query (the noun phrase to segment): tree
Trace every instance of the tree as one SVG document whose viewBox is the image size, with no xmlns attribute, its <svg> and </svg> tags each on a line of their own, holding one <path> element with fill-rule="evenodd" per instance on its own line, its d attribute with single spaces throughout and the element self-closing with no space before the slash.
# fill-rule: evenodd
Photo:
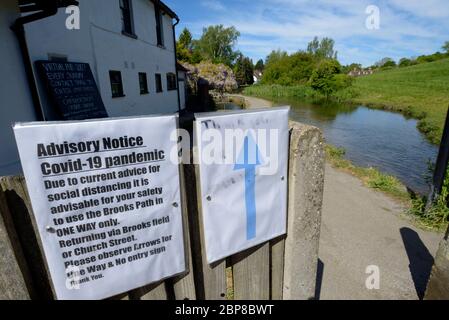
<svg viewBox="0 0 449 320">
<path fill-rule="evenodd" d="M 389 60 L 391 61 L 388 61 L 382 65 L 382 68 L 389 68 L 396 67 L 397 65 L 395 61 L 393 60 Z"/>
<path fill-rule="evenodd" d="M 446 41 L 442 47 L 442 49 L 446 51 L 446 53 L 448 53 L 449 55 L 449 41 Z"/>
<path fill-rule="evenodd" d="M 382 59 L 375 63 L 376 66 L 379 67 L 384 67 L 385 65 L 386 64 L 392 61 L 394 62 L 393 59 L 389 58 L 390 57 L 386 57 Z"/>
<path fill-rule="evenodd" d="M 351 71 L 356 70 L 362 70 L 363 68 L 361 64 L 356 63 L 352 63 L 349 65 L 343 66 L 341 70 L 342 73 L 347 74 Z"/>
<path fill-rule="evenodd" d="M 339 89 L 339 85 L 343 82 L 341 78 L 336 78 L 336 75 L 340 73 L 341 69 L 340 65 L 337 60 L 331 59 L 323 59 L 312 73 L 309 81 L 310 85 L 313 89 L 318 91 L 324 95 L 328 98 L 334 92 Z"/>
<path fill-rule="evenodd" d="M 335 41 L 334 40 L 330 38 L 324 37 L 321 41 L 315 36 L 313 40 L 308 44 L 307 48 L 307 52 L 319 58 L 324 59 L 337 59 L 338 52 L 334 50 Z"/>
<path fill-rule="evenodd" d="M 399 67 L 406 67 L 412 65 L 412 61 L 410 59 L 406 58 L 401 58 L 403 59 L 400 59 L 399 63 Z"/>
<path fill-rule="evenodd" d="M 317 63 L 317 59 L 312 55 L 302 51 L 297 52 L 291 55 L 289 55 L 284 52 L 277 50 L 279 51 L 274 51 L 268 56 L 265 68 L 261 81 L 261 83 L 266 84 L 293 85 L 304 84 L 308 81 Z"/>
<path fill-rule="evenodd" d="M 193 46 L 192 35 L 190 31 L 186 28 L 184 28 L 180 35 L 176 44 L 177 55 L 177 59 L 184 62 L 194 63 L 193 60 Z"/>
<path fill-rule="evenodd" d="M 241 54 L 239 54 L 234 68 L 234 72 L 237 82 L 239 86 L 246 85 L 250 85 L 254 83 L 254 79 L 253 77 L 254 71 L 253 64 L 250 58 L 246 57 Z"/>
<path fill-rule="evenodd" d="M 223 25 L 217 25 L 204 28 L 201 38 L 193 43 L 195 47 L 204 59 L 208 59 L 214 63 L 223 63 L 229 66 L 231 66 L 237 56 L 237 52 L 234 52 L 234 47 L 240 34 L 234 27 L 225 28 Z"/>
<path fill-rule="evenodd" d="M 271 64 L 273 64 L 287 57 L 288 57 L 288 55 L 286 51 L 281 51 L 281 49 L 277 49 L 279 50 L 274 50 L 266 57 L 265 66 L 267 66 Z"/>
<path fill-rule="evenodd" d="M 263 71 L 265 67 L 263 59 L 259 59 L 254 67 L 255 70 Z"/>
<path fill-rule="evenodd" d="M 186 28 L 184 28 L 179 37 L 178 41 L 179 45 L 189 50 L 192 50 L 192 35 L 190 31 Z"/>
</svg>

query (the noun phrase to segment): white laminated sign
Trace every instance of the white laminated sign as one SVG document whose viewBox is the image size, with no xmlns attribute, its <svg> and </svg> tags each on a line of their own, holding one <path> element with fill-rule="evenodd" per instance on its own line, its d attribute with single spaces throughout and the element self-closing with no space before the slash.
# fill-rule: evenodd
<svg viewBox="0 0 449 320">
<path fill-rule="evenodd" d="M 281 107 L 248 111 L 222 112 L 196 114 L 195 131 L 195 160 L 199 167 L 201 201 L 207 260 L 211 263 L 269 240 L 286 233 L 287 189 L 288 152 L 289 138 L 288 121 L 289 107 Z"/>
<path fill-rule="evenodd" d="M 183 238 L 179 170 L 178 164 L 170 159 L 171 152 L 177 149 L 177 142 L 168 139 L 177 127 L 177 116 L 156 116 L 154 117 L 124 118 L 93 121 L 18 124 L 14 126 L 15 135 L 37 225 L 56 294 L 58 299 L 99 299 L 109 297 L 181 273 L 186 270 Z"/>
</svg>

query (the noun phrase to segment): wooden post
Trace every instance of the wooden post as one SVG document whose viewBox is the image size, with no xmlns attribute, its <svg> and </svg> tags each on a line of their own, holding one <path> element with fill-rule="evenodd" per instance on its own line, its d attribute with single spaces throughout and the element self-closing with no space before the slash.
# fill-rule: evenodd
<svg viewBox="0 0 449 320">
<path fill-rule="evenodd" d="M 430 208 L 431 205 L 435 200 L 441 192 L 444 182 L 448 165 L 449 159 L 449 109 L 446 117 L 445 126 L 443 132 L 442 140 L 440 145 L 439 152 L 433 177 L 430 194 L 429 195 L 426 206 L 426 210 Z"/>
</svg>

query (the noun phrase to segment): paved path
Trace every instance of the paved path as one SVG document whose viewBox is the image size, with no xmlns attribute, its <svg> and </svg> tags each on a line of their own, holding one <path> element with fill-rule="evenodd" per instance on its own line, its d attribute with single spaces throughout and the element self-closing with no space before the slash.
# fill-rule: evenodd
<svg viewBox="0 0 449 320">
<path fill-rule="evenodd" d="M 405 210 L 399 204 L 380 192 L 365 187 L 360 180 L 347 173 L 335 169 L 327 165 L 326 170 L 319 259 L 319 269 L 317 283 L 317 294 L 320 299 L 416 299 L 423 293 L 442 234 L 423 231 L 413 226 L 402 214 Z M 365 285 L 367 277 L 366 268 L 371 265 L 378 266 L 380 274 L 380 289 L 368 290 Z M 271 106 L 270 102 L 258 98 L 246 97 L 248 107 Z"/>
</svg>

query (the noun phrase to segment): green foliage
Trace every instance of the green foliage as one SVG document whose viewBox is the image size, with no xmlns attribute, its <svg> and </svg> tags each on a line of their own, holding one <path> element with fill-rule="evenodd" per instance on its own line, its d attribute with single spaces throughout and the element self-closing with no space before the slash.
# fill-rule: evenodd
<svg viewBox="0 0 449 320">
<path fill-rule="evenodd" d="M 253 64 L 250 58 L 246 57 L 241 54 L 240 54 L 238 58 L 234 67 L 234 72 L 237 82 L 239 86 L 246 85 L 250 85 L 254 83 L 253 73 L 254 74 Z"/>
<path fill-rule="evenodd" d="M 326 96 L 326 98 L 330 97 L 334 92 L 340 89 L 337 85 L 341 85 L 347 80 L 343 79 L 336 79 L 335 75 L 341 71 L 341 67 L 337 60 L 326 59 L 321 61 L 315 70 L 313 71 L 309 81 L 311 87 Z"/>
<path fill-rule="evenodd" d="M 307 52 L 312 55 L 313 55 L 321 59 L 337 59 L 337 51 L 334 50 L 334 45 L 335 43 L 333 39 L 325 37 L 319 41 L 318 37 L 314 37 L 314 39 L 310 42 L 309 43 L 307 47 Z"/>
<path fill-rule="evenodd" d="M 356 63 L 352 63 L 352 64 L 344 66 L 341 67 L 341 72 L 345 74 L 347 74 L 351 71 L 355 69 L 356 70 L 361 70 L 363 68 L 361 64 Z"/>
<path fill-rule="evenodd" d="M 408 212 L 418 218 L 420 223 L 426 227 L 432 229 L 443 230 L 447 227 L 449 220 L 449 210 L 448 206 L 449 194 L 449 170 L 447 171 L 442 190 L 442 191 L 433 204 L 426 211 L 426 205 L 427 199 L 424 197 L 417 197 L 412 200 L 412 206 Z"/>
<path fill-rule="evenodd" d="M 265 67 L 265 65 L 263 59 L 259 59 L 256 64 L 255 63 L 254 70 L 256 70 L 263 71 Z"/>
<path fill-rule="evenodd" d="M 280 61 L 288 57 L 288 55 L 286 51 L 283 51 L 279 49 L 278 50 L 274 50 L 268 55 L 266 59 L 265 64 L 267 66 L 271 64 L 275 64 Z"/>
<path fill-rule="evenodd" d="M 393 60 L 388 60 L 390 61 L 386 61 L 381 67 L 382 69 L 393 68 L 397 66 L 396 62 Z"/>
<path fill-rule="evenodd" d="M 386 64 L 392 61 L 394 61 L 394 60 L 388 57 L 386 57 L 377 62 L 375 64 L 376 67 L 384 67 L 385 65 Z"/>
<path fill-rule="evenodd" d="M 276 84 L 289 86 L 307 83 L 311 75 L 317 61 L 312 55 L 304 52 L 299 52 L 289 55 L 285 52 L 279 51 L 274 51 L 267 57 L 267 61 L 261 81 L 262 84 Z"/>
<path fill-rule="evenodd" d="M 215 63 L 222 63 L 231 66 L 238 54 L 233 50 L 240 33 L 233 27 L 226 28 L 222 25 L 216 25 L 203 28 L 203 33 L 200 39 L 193 42 L 194 49 L 197 50 L 204 60 L 209 60 Z"/>
<path fill-rule="evenodd" d="M 371 75 L 355 78 L 352 88 L 358 93 L 358 96 L 351 99 L 354 103 L 397 111 L 407 114 L 409 116 L 419 119 L 418 129 L 426 135 L 431 142 L 439 143 L 448 106 L 449 88 L 447 81 L 449 78 L 449 59 L 444 59 L 435 62 L 419 64 L 403 68 L 397 68 L 376 72 Z"/>
<path fill-rule="evenodd" d="M 342 169 L 361 179 L 366 186 L 383 192 L 397 199 L 404 201 L 409 201 L 409 197 L 405 187 L 398 179 L 392 176 L 384 174 L 372 167 L 366 168 L 354 166 L 350 161 L 344 158 L 345 152 L 344 148 L 340 148 L 330 145 L 325 145 L 326 159 L 333 167 Z"/>
<path fill-rule="evenodd" d="M 442 47 L 443 50 L 447 52 L 445 53 L 448 53 L 449 55 L 449 41 L 446 41 Z"/>
<path fill-rule="evenodd" d="M 406 58 L 402 58 L 401 60 L 400 58 L 399 65 L 397 66 L 402 67 L 407 67 L 411 65 L 412 65 L 412 60 Z"/>
<path fill-rule="evenodd" d="M 193 40 L 191 32 L 186 28 L 184 28 L 179 37 L 178 42 L 179 45 L 187 49 L 188 50 L 192 50 L 192 40 Z"/>
</svg>

